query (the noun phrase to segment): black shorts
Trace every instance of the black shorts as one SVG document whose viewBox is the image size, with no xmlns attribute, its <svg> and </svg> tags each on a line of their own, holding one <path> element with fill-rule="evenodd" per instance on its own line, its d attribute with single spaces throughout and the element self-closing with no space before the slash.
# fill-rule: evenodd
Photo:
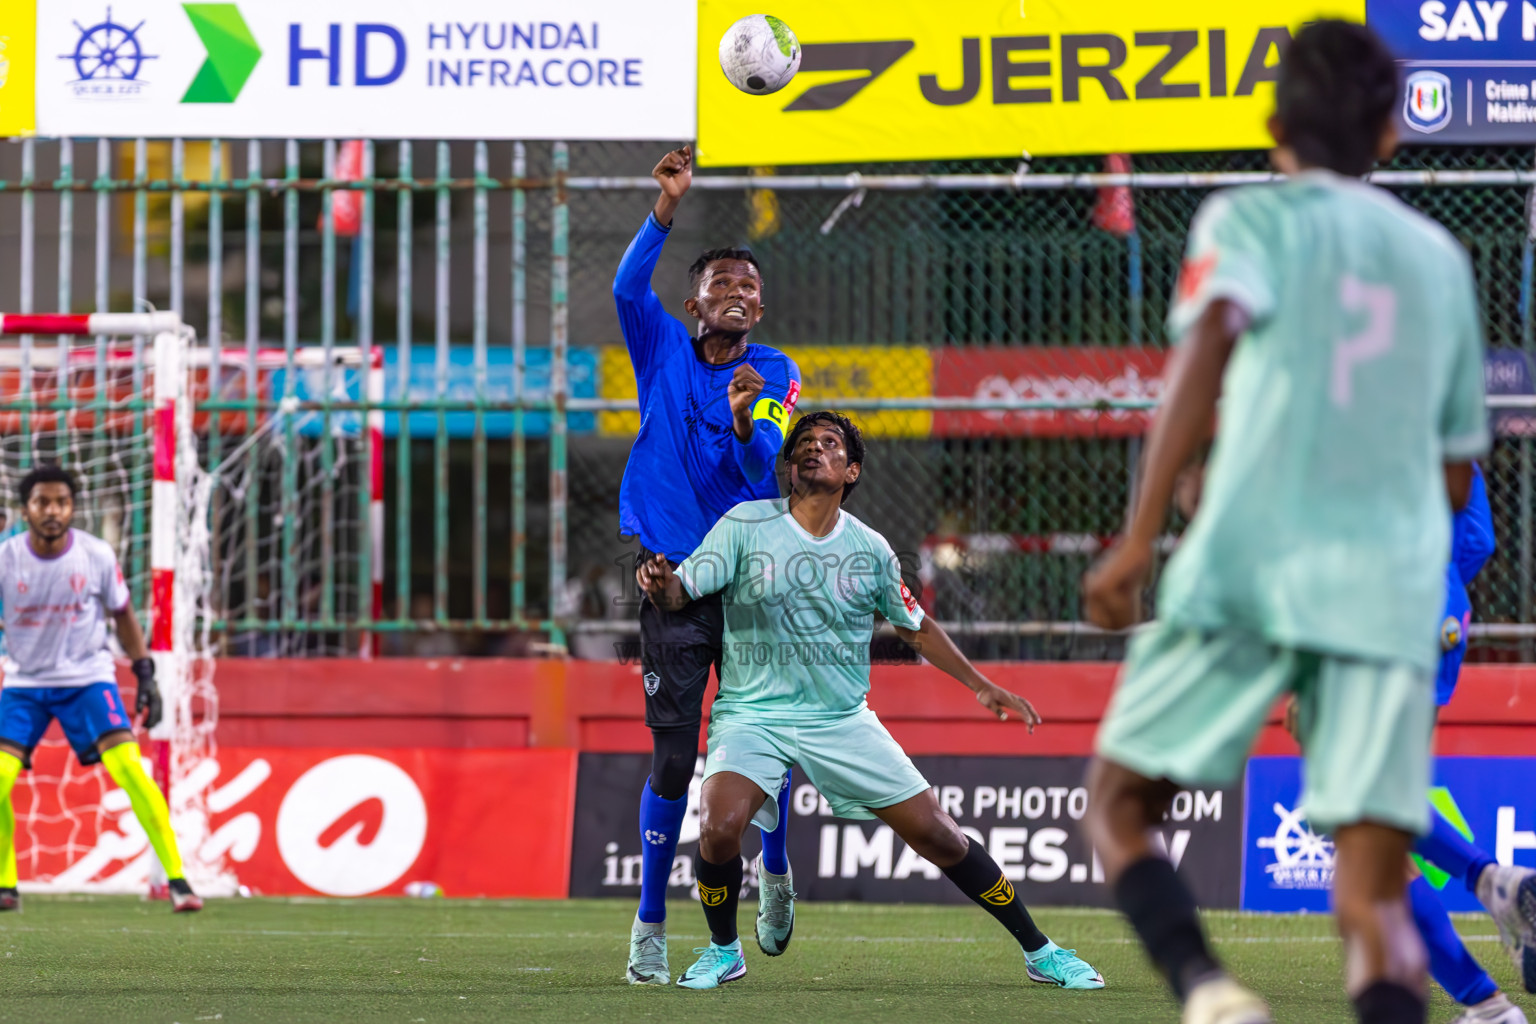
<svg viewBox="0 0 1536 1024">
<path fill-rule="evenodd" d="M 640 637 L 642 676 L 645 694 L 645 718 L 647 726 L 656 731 L 697 731 L 701 723 L 703 699 L 712 666 L 718 683 L 723 646 L 723 609 L 721 595 L 717 593 L 690 602 L 677 612 L 668 612 L 642 596 L 640 608 Z"/>
</svg>

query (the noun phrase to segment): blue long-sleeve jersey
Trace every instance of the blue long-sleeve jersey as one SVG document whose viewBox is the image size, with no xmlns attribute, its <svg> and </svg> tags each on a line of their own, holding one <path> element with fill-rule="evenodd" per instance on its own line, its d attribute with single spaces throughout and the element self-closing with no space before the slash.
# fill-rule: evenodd
<svg viewBox="0 0 1536 1024">
<path fill-rule="evenodd" d="M 1436 682 L 1436 704 L 1443 707 L 1453 696 L 1467 647 L 1467 634 L 1470 623 L 1471 609 L 1467 588 L 1494 552 L 1495 542 L 1491 510 L 1481 469 L 1474 463 L 1472 484 L 1469 499 L 1465 507 L 1453 515 L 1452 553 L 1447 568 L 1447 599 L 1440 632 L 1443 653 Z"/>
<path fill-rule="evenodd" d="M 800 370 L 787 355 L 770 347 L 750 343 L 741 359 L 717 366 L 702 361 L 689 328 L 667 313 L 649 283 L 669 231 L 649 215 L 620 261 L 613 287 L 620 323 L 637 380 L 641 425 L 626 467 L 620 490 L 620 532 L 638 537 L 645 548 L 680 561 L 692 552 L 722 515 L 740 502 L 779 496 L 775 466 L 800 388 Z M 753 434 L 745 444 L 736 437 L 727 391 L 734 372 L 745 361 L 766 380 L 752 410 Z"/>
</svg>

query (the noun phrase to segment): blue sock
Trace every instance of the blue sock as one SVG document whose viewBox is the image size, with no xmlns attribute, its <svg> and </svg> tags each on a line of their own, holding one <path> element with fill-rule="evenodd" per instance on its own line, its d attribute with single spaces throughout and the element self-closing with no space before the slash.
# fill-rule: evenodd
<svg viewBox="0 0 1536 1024">
<path fill-rule="evenodd" d="M 783 783 L 778 794 L 778 824 L 772 832 L 762 832 L 762 855 L 761 866 L 763 870 L 776 875 L 786 874 L 789 869 L 786 845 L 792 771 L 786 771 Z"/>
<path fill-rule="evenodd" d="M 641 895 L 638 917 L 641 922 L 651 924 L 664 922 L 666 918 L 666 900 L 668 881 L 673 867 L 681 825 L 687 809 L 687 795 L 667 801 L 652 790 L 648 779 L 643 789 L 639 814 L 642 843 L 642 864 Z"/>
<path fill-rule="evenodd" d="M 1472 956 L 1455 930 L 1447 912 L 1429 882 L 1421 876 L 1409 885 L 1410 906 L 1415 923 L 1428 950 L 1430 975 L 1459 1003 L 1468 1007 L 1492 997 L 1498 990 L 1498 986 Z"/>
<path fill-rule="evenodd" d="M 1431 812 L 1431 831 L 1417 840 L 1413 851 L 1449 874 L 1462 878 L 1468 890 L 1475 894 L 1477 880 L 1483 869 L 1495 862 L 1493 858 L 1469 841 L 1449 822 L 1436 811 Z"/>
</svg>

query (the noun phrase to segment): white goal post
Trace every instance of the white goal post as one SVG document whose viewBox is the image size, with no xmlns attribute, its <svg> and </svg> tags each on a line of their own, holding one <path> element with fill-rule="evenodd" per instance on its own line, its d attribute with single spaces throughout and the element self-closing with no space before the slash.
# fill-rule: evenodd
<svg viewBox="0 0 1536 1024">
<path fill-rule="evenodd" d="M 349 399 L 367 399 L 366 413 L 348 413 L 359 514 L 366 515 L 370 578 L 358 588 L 374 619 L 382 617 L 383 552 L 383 349 L 305 346 L 291 353 L 279 348 L 210 350 L 174 312 L 87 314 L 0 314 L 0 478 L 6 483 L 41 458 L 80 463 L 93 532 L 117 533 L 117 550 L 149 551 L 147 581 L 147 636 L 166 710 L 145 751 L 169 800 L 189 878 L 199 891 L 216 894 L 238 888 L 238 864 L 219 835 L 203 789 L 217 776 L 213 620 L 226 611 L 212 602 L 216 547 L 227 543 L 212 512 L 214 491 L 222 487 L 225 507 L 238 507 L 248 494 L 244 481 L 232 484 L 256 445 L 269 460 L 285 458 L 278 423 L 292 423 L 301 401 L 264 404 L 237 440 L 215 465 L 202 465 L 198 432 L 217 432 L 228 412 L 199 411 L 200 384 L 217 393 L 220 380 L 270 380 L 280 371 L 332 381 L 332 370 L 340 368 Z M 51 891 L 139 891 L 159 878 L 151 851 L 113 824 L 110 780 L 98 780 L 99 805 L 71 812 L 65 829 L 40 809 L 56 804 L 51 793 L 40 803 L 36 789 L 57 784 L 59 796 L 86 775 L 67 757 L 55 756 L 56 772 L 31 772 L 30 808 L 16 803 L 18 853 L 31 852 L 19 865 L 25 889 Z M 91 472 L 106 447 L 112 472 Z M 364 631 L 357 655 L 372 656 L 372 638 Z"/>
</svg>

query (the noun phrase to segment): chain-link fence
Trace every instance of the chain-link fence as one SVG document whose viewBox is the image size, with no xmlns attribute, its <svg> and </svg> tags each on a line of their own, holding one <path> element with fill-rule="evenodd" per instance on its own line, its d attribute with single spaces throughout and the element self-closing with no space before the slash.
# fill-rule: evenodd
<svg viewBox="0 0 1536 1024">
<path fill-rule="evenodd" d="M 393 411 L 385 457 L 385 650 L 519 654 L 574 624 L 569 646 L 579 654 L 607 655 L 630 634 L 632 544 L 617 536 L 618 486 L 637 424 L 633 380 L 610 293 L 614 267 L 655 199 L 648 172 L 670 143 L 372 143 L 361 184 L 334 181 L 335 143 L 37 143 L 0 150 L 0 308 L 125 308 L 141 298 L 177 310 L 204 335 L 237 345 L 376 344 L 390 353 Z M 1078 576 L 1119 524 L 1166 346 L 1162 325 L 1191 215 L 1215 184 L 1268 172 L 1264 153 L 1137 155 L 1132 177 L 1104 178 L 1105 158 L 697 172 L 653 280 L 668 310 L 683 319 L 687 264 L 707 246 L 750 245 L 763 265 L 767 314 L 754 339 L 793 354 L 805 380 L 800 411 L 835 402 L 855 410 L 871 439 L 867 476 L 849 507 L 906 553 L 926 604 L 981 657 L 1098 657 L 1117 653 L 1117 642 L 1078 627 Z M 1473 254 L 1490 346 L 1523 356 L 1533 352 L 1529 150 L 1416 148 L 1405 150 L 1386 171 L 1394 193 L 1448 227 Z M 1475 588 L 1482 656 L 1531 656 L 1522 627 L 1531 626 L 1532 468 L 1523 415 L 1508 413 L 1488 467 L 1500 549 Z M 362 193 L 361 231 L 342 240 L 323 214 L 345 188 Z M 567 351 L 565 416 L 549 406 L 551 347 Z M 568 283 L 551 276 L 560 246 L 568 252 Z M 231 606 L 229 614 L 254 629 L 259 609 Z"/>
</svg>

